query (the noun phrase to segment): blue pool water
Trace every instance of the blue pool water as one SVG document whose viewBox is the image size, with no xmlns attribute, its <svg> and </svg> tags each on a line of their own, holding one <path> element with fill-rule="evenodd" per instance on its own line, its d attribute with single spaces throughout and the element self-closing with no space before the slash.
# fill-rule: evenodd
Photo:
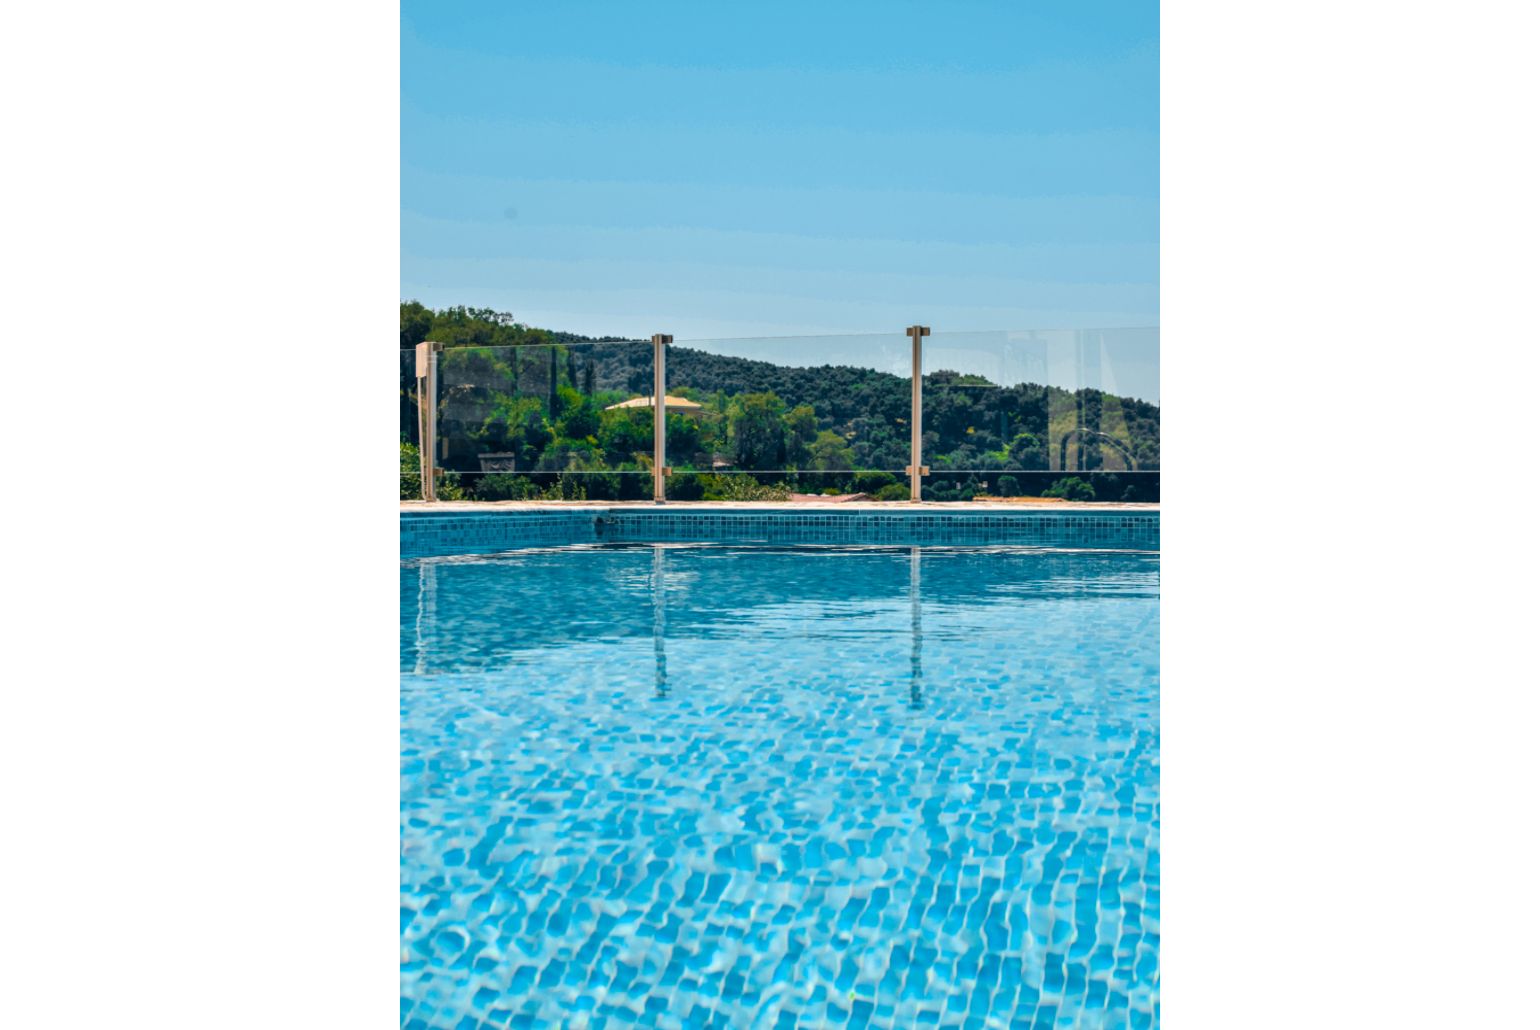
<svg viewBox="0 0 1540 1030">
<path fill-rule="evenodd" d="M 403 560 L 401 568 L 401 1024 L 411 1027 L 597 1026 L 754 1027 L 880 1026 L 1145 1027 L 1156 1025 L 1159 928 L 1158 556 L 1151 553 L 958 548 L 586 544 L 488 555 Z"/>
</svg>

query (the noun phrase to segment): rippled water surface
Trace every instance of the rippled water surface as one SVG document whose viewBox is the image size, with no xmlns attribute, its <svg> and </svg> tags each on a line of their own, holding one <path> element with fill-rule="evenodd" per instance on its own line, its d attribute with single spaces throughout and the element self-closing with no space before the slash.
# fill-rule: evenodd
<svg viewBox="0 0 1540 1030">
<path fill-rule="evenodd" d="M 993 549 L 590 545 L 484 556 L 412 560 L 401 563 L 401 1024 L 412 1027 L 634 1026 L 970 1026 L 1147 1027 L 1155 1025 L 1159 929 L 1158 556 Z"/>
</svg>

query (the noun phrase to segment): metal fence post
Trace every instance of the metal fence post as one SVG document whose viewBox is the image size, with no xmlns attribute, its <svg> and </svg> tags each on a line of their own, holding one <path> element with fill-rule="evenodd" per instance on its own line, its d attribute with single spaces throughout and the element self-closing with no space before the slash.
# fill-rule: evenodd
<svg viewBox="0 0 1540 1030">
<path fill-rule="evenodd" d="M 422 497 L 424 501 L 436 501 L 435 467 L 437 441 L 438 356 L 443 347 L 441 343 L 429 341 L 415 345 L 419 430 L 418 439 Z"/>
<path fill-rule="evenodd" d="M 910 479 L 911 503 L 918 503 L 921 499 L 921 477 L 929 474 L 930 469 L 922 464 L 922 349 L 921 338 L 930 334 L 930 327 L 915 325 L 906 330 L 912 341 L 911 437 L 911 463 L 906 470 Z"/>
<path fill-rule="evenodd" d="M 653 500 L 655 504 L 666 503 L 666 478 L 671 471 L 666 465 L 666 346 L 672 343 L 672 335 L 656 334 L 652 338 L 654 353 L 654 382 L 653 395 L 654 417 Z"/>
</svg>

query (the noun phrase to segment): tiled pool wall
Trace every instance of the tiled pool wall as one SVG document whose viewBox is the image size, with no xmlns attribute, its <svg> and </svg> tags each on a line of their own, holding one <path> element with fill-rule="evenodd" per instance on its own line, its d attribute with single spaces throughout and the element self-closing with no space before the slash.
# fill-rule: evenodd
<svg viewBox="0 0 1540 1030">
<path fill-rule="evenodd" d="M 680 542 L 965 545 L 1003 544 L 1152 551 L 1159 551 L 1159 510 L 999 511 L 821 511 L 762 509 L 677 510 L 594 506 L 557 511 L 401 512 L 401 558 L 487 553 L 523 547 L 606 542 Z"/>
<path fill-rule="evenodd" d="M 595 531 L 596 520 L 606 512 L 601 508 L 578 508 L 559 511 L 433 512 L 402 512 L 400 519 L 400 553 L 403 558 L 490 553 L 522 547 L 594 542 L 598 539 Z"/>
</svg>

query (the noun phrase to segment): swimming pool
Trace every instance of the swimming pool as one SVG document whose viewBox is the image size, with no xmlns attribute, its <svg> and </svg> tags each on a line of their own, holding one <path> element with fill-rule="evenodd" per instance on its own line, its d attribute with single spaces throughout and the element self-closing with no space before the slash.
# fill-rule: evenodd
<svg viewBox="0 0 1540 1030">
<path fill-rule="evenodd" d="M 587 542 L 473 555 L 409 558 L 401 563 L 401 1023 L 411 1027 L 614 1025 L 791 1027 L 839 1025 L 1154 1026 L 1156 1013 L 1159 912 L 1158 554 L 1033 548 Z"/>
</svg>

